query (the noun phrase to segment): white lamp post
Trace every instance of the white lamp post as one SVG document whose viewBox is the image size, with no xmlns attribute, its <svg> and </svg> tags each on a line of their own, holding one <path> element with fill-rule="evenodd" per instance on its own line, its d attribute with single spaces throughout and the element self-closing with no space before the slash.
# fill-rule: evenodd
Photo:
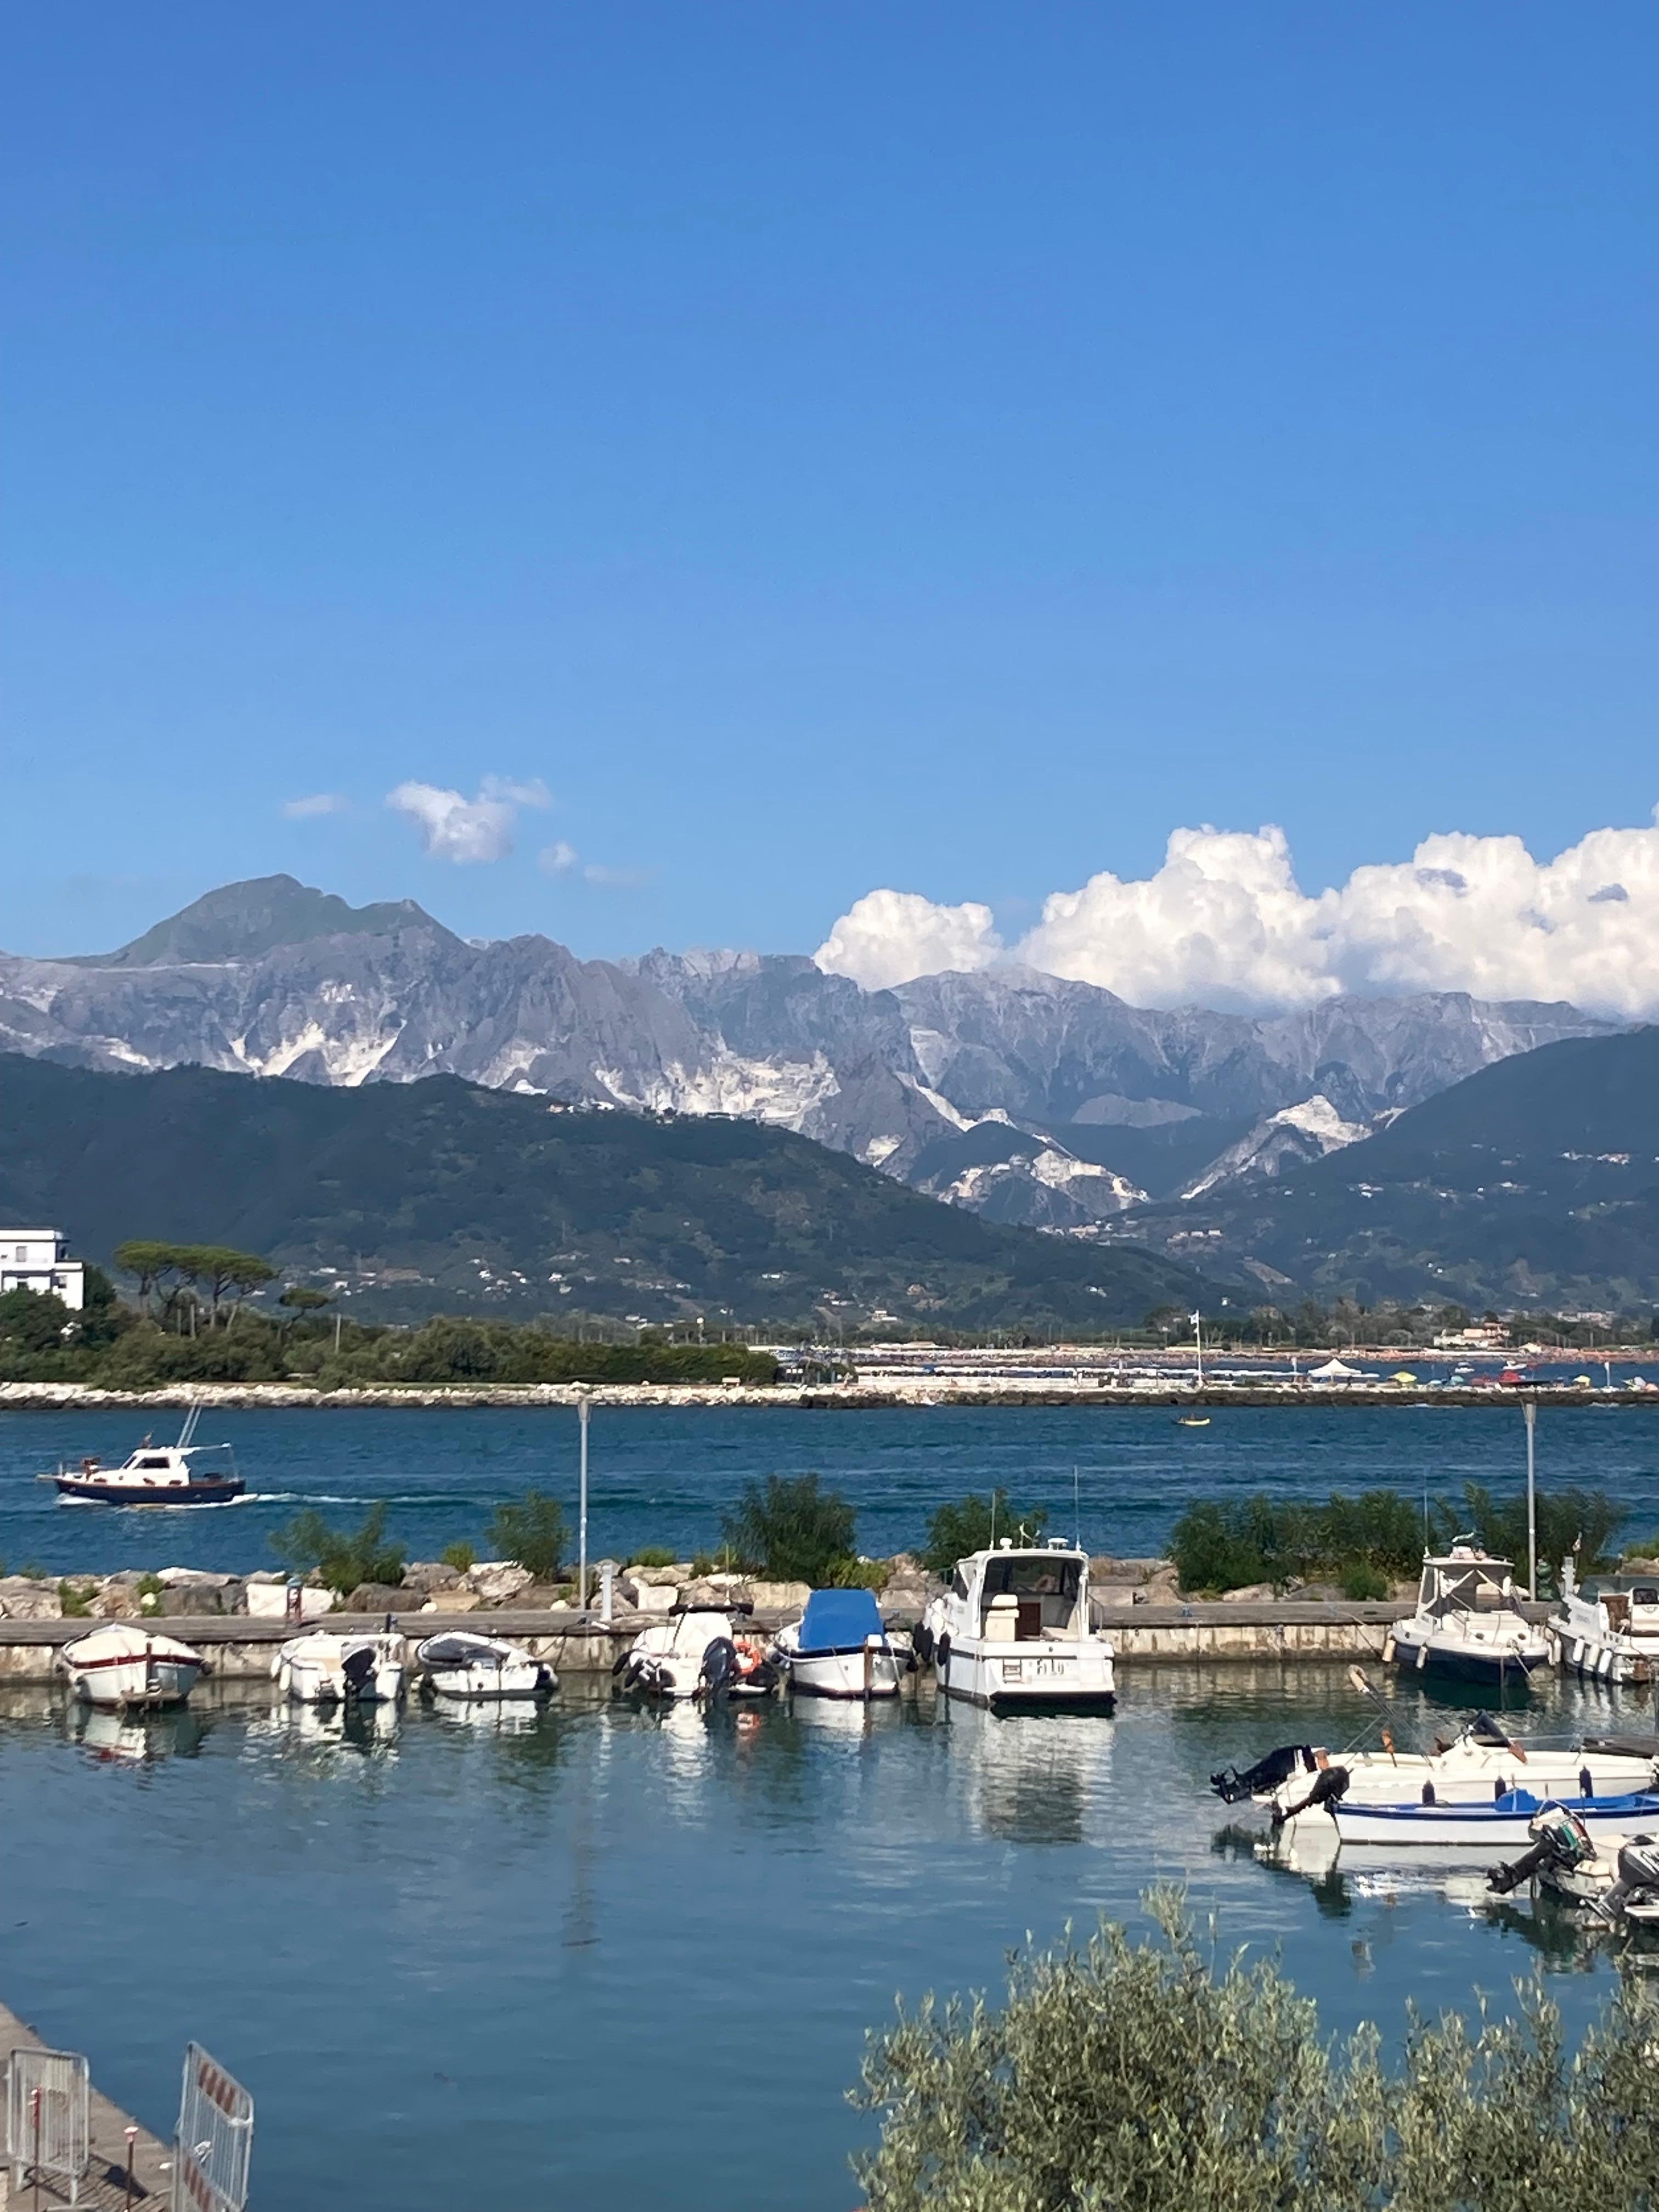
<svg viewBox="0 0 1659 2212">
<path fill-rule="evenodd" d="M 580 1429 L 579 1551 L 578 1607 L 585 1615 L 587 1601 L 588 1474 L 589 1425 L 591 1413 L 591 1392 L 584 1387 L 577 1394 Z"/>
<path fill-rule="evenodd" d="M 1522 1401 L 1526 1433 L 1528 1563 L 1528 1590 L 1529 1600 L 1536 1600 L 1536 1519 L 1535 1499 L 1535 1449 L 1534 1446 L 1537 1405 L 1535 1397 L 1529 1396 Z"/>
</svg>

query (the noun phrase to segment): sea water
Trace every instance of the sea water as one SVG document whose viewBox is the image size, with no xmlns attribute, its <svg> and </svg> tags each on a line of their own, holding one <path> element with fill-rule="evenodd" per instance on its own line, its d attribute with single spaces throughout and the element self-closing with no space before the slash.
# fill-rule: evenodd
<svg viewBox="0 0 1659 2212">
<path fill-rule="evenodd" d="M 1209 1773 L 1287 1741 L 1349 1741 L 1370 1717 L 1340 1666 L 1124 1667 L 1118 1717 L 996 1720 L 927 1697 L 871 1712 L 799 1703 L 658 1717 L 574 1687 L 543 1715 L 451 1717 L 415 1705 L 371 1723 L 322 1722 L 248 1694 L 142 1725 L 70 1713 L 38 1692 L 0 1698 L 0 1996 L 60 2045 L 88 2051 L 99 2084 L 162 2133 L 170 2125 L 184 2042 L 203 2041 L 255 2092 L 258 2212 L 544 2207 L 592 2198 L 734 2212 L 847 2212 L 859 2200 L 847 2160 L 870 2126 L 846 2101 L 868 2028 L 891 2019 L 895 1997 L 1002 1986 L 1009 1947 L 1085 1935 L 1103 1912 L 1140 1924 L 1147 1885 L 1175 1881 L 1221 1948 L 1274 1952 L 1336 2033 L 1374 2017 L 1397 2045 L 1408 2006 L 1469 2008 L 1477 1986 L 1510 2003 L 1512 1979 L 1540 1968 L 1576 2029 L 1611 1986 L 1610 1942 L 1522 1903 L 1483 1904 L 1478 1871 L 1386 1870 L 1359 1853 L 1307 1875 L 1261 1863 L 1243 1815 L 1208 1793 Z M 1085 1542 L 1123 1554 L 1157 1552 L 1189 1497 L 1515 1484 L 1522 1463 L 1519 1413 L 1507 1409 L 1218 1410 L 1207 1431 L 1180 1431 L 1158 1410 L 595 1413 L 592 1432 L 592 1552 L 708 1545 L 744 1480 L 814 1469 L 854 1502 L 867 1551 L 915 1542 L 939 1499 L 1000 1483 L 1070 1534 L 1074 1465 Z M 565 1412 L 362 1412 L 210 1415 L 204 1425 L 232 1437 L 258 1498 L 222 1512 L 148 1514 L 56 1507 L 32 1474 L 61 1453 L 123 1454 L 136 1440 L 131 1413 L 0 1417 L 0 1547 L 13 1566 L 258 1565 L 270 1529 L 304 1501 L 344 1522 L 380 1499 L 415 1555 L 483 1535 L 493 1502 L 533 1483 L 574 1504 L 574 1417 Z M 1540 1420 L 1540 1480 L 1605 1486 L 1645 1534 L 1659 1519 L 1654 1429 L 1643 1413 L 1584 1411 Z M 1651 1727 L 1651 1692 L 1597 1692 L 1551 1680 L 1539 1688 L 1532 1727 Z M 1455 1722 L 1412 1683 L 1404 1726 Z"/>
<path fill-rule="evenodd" d="M 1367 1717 L 1340 1667 L 1126 1668 L 1117 1717 L 997 1719 L 925 1696 L 870 1711 L 808 1702 L 659 1715 L 574 1695 L 538 1717 L 408 1711 L 349 1724 L 250 1700 L 141 1723 L 52 1711 L 40 1697 L 0 1698 L 0 1995 L 54 2043 L 88 2052 L 100 2086 L 162 2132 L 171 2124 L 184 2043 L 202 2041 L 257 2097 L 253 2199 L 260 2212 L 555 2207 L 596 2201 L 715 2212 L 847 2212 L 859 2201 L 847 2160 L 871 2124 L 846 2103 L 869 2029 L 892 2020 L 895 1998 L 1003 1986 L 1010 1948 L 1086 1936 L 1102 1913 L 1145 1926 L 1141 1896 L 1154 1881 L 1182 1884 L 1207 1944 L 1276 1955 L 1337 2033 L 1375 2017 L 1396 2048 L 1407 2007 L 1470 2008 L 1477 1985 L 1509 2006 L 1515 1978 L 1541 1970 L 1576 2031 L 1609 1990 L 1611 1944 L 1527 1902 L 1480 1903 L 1478 1854 L 1449 1895 L 1446 1871 L 1386 1872 L 1358 1852 L 1312 1876 L 1260 1863 L 1250 1847 L 1261 1815 L 1224 1808 L 1206 1789 L 1212 1769 L 1300 1736 L 1345 1741 Z M 1615 1702 L 1548 1685 L 1538 1723 L 1607 1723 Z"/>
<path fill-rule="evenodd" d="M 1130 1557 L 1159 1553 L 1183 1506 L 1195 1497 L 1323 1497 L 1334 1489 L 1397 1488 L 1411 1498 L 1455 1498 L 1470 1480 L 1511 1492 L 1524 1480 L 1524 1435 L 1518 1405 L 1485 1409 L 1434 1406 L 1216 1408 L 1206 1428 L 1185 1429 L 1167 1408 L 595 1408 L 591 1428 L 590 1558 L 660 1545 L 683 1558 L 720 1545 L 722 1521 L 744 1485 L 771 1474 L 816 1473 L 856 1506 L 859 1547 L 874 1556 L 918 1544 L 940 1501 L 1001 1486 L 1018 1508 L 1047 1507 L 1049 1534 L 1079 1534 L 1091 1550 Z M 573 1408 L 363 1409 L 204 1413 L 200 1438 L 232 1443 L 250 1495 L 223 1509 L 138 1510 L 64 1504 L 33 1476 L 65 1458 L 124 1459 L 148 1429 L 169 1438 L 178 1415 L 128 1411 L 0 1412 L 0 1559 L 10 1571 L 37 1565 L 56 1574 L 182 1565 L 238 1572 L 276 1566 L 270 1536 L 305 1504 L 345 1527 L 385 1501 L 390 1535 L 425 1559 L 464 1540 L 486 1556 L 489 1514 L 497 1500 L 533 1486 L 559 1497 L 574 1522 L 578 1422 Z M 1659 1528 L 1659 1410 L 1595 1403 L 1539 1416 L 1539 1483 L 1604 1487 L 1629 1509 L 1628 1535 L 1644 1540 Z"/>
</svg>

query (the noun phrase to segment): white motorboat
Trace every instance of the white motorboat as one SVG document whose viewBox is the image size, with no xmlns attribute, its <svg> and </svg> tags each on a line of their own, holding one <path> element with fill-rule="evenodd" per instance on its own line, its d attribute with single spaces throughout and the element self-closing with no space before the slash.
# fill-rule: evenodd
<svg viewBox="0 0 1659 2212">
<path fill-rule="evenodd" d="M 555 1669 L 520 1648 L 501 1640 L 471 1632 L 451 1632 L 426 1640 L 418 1645 L 415 1655 L 425 1684 L 437 1695 L 453 1698 L 485 1700 L 532 1699 L 551 1696 L 558 1687 Z"/>
<path fill-rule="evenodd" d="M 897 1696 L 903 1671 L 911 1656 L 908 1643 L 902 1656 L 890 1641 L 872 1593 L 865 1589 L 827 1589 L 811 1592 L 801 1620 L 783 1628 L 775 1641 L 772 1653 L 784 1670 L 789 1688 L 803 1695 L 862 1700 Z"/>
<path fill-rule="evenodd" d="M 1272 1811 L 1277 1820 L 1295 1815 L 1311 1797 L 1315 1808 L 1323 1798 L 1313 1795 L 1321 1776 L 1344 1775 L 1341 1796 L 1348 1804 L 1491 1800 L 1517 1784 L 1538 1794 L 1621 1795 L 1659 1788 L 1659 1756 L 1579 1742 L 1557 1746 L 1508 1733 L 1488 1715 L 1480 1713 L 1449 1740 L 1438 1741 L 1428 1753 L 1396 1751 L 1386 1729 L 1382 1749 L 1335 1751 L 1307 1743 L 1279 1747 L 1243 1772 L 1231 1767 L 1211 1777 L 1211 1787 L 1228 1804 L 1249 1800 Z"/>
<path fill-rule="evenodd" d="M 1002 1714 L 1057 1711 L 1111 1713 L 1115 1705 L 1113 1646 L 1091 1626 L 1087 1554 L 1057 1540 L 1044 1547 L 1018 1546 L 1006 1539 L 958 1562 L 948 1589 L 928 1606 L 916 1638 L 917 1656 L 925 1663 L 931 1659 L 940 1691 Z"/>
<path fill-rule="evenodd" d="M 612 1670 L 618 1690 L 670 1700 L 771 1693 L 778 1686 L 779 1672 L 758 1642 L 736 1630 L 730 1614 L 714 1608 L 693 1608 L 672 1614 L 645 1629 Z"/>
<path fill-rule="evenodd" d="M 1513 1693 L 1525 1689 L 1531 1672 L 1548 1662 L 1549 1646 L 1542 1627 L 1527 1620 L 1514 1582 L 1512 1562 L 1487 1555 L 1466 1544 L 1455 1544 L 1449 1555 L 1425 1555 L 1416 1613 L 1391 1629 L 1382 1653 L 1385 1662 L 1479 1683 Z"/>
<path fill-rule="evenodd" d="M 1573 1796 L 1548 1799 L 1530 1790 L 1513 1789 L 1491 1800 L 1351 1804 L 1337 1795 L 1327 1799 L 1325 1808 L 1343 1846 L 1394 1847 L 1426 1844 L 1502 1849 L 1526 1846 L 1532 1838 L 1532 1821 L 1547 1803 L 1553 1803 L 1577 1817 L 1593 1838 L 1621 1839 L 1659 1827 L 1659 1795 L 1650 1791 L 1602 1797 Z"/>
<path fill-rule="evenodd" d="M 75 1696 L 94 1706 L 131 1711 L 183 1704 L 207 1666 L 204 1656 L 188 1645 L 143 1627 L 119 1621 L 108 1623 L 64 1645 L 59 1655 Z"/>
<path fill-rule="evenodd" d="M 1644 1576 L 1599 1578 L 1591 1590 L 1578 1587 L 1571 1558 L 1564 1565 L 1560 1611 L 1545 1625 L 1553 1663 L 1583 1677 L 1618 1686 L 1647 1683 L 1659 1676 L 1659 1577 Z"/>
<path fill-rule="evenodd" d="M 199 1445 L 192 1442 L 202 1407 L 191 1407 L 175 1445 L 157 1447 L 148 1438 L 118 1467 L 105 1468 L 95 1455 L 86 1455 L 73 1469 L 61 1462 L 56 1470 L 37 1479 L 54 1485 L 63 1500 L 107 1504 L 172 1507 L 231 1504 L 243 1494 L 246 1485 L 237 1471 L 230 1444 Z"/>
<path fill-rule="evenodd" d="M 395 1632 L 337 1634 L 319 1630 L 283 1643 L 272 1662 L 271 1672 L 280 1694 L 294 1703 L 304 1705 L 395 1703 L 403 1692 L 405 1651 L 404 1638 Z"/>
</svg>

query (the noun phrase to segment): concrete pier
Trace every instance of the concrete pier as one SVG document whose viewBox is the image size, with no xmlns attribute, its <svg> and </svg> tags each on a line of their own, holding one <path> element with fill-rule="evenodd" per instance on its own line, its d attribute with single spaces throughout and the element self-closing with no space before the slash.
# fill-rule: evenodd
<svg viewBox="0 0 1659 2212">
<path fill-rule="evenodd" d="M 1103 1625 L 1121 1664 L 1158 1660 L 1255 1661 L 1281 1659 L 1377 1660 L 1390 1625 L 1409 1615 L 1413 1607 L 1401 1603 L 1298 1602 L 1294 1601 L 1108 1606 Z M 619 1611 L 609 1627 L 568 1610 L 393 1613 L 392 1624 L 412 1643 L 453 1629 L 506 1638 L 569 1676 L 607 1676 L 651 1617 Z M 233 1616 L 157 1619 L 155 1632 L 188 1643 L 208 1657 L 210 1671 L 196 1692 L 197 1703 L 210 1702 L 217 1687 L 243 1691 L 270 1680 L 276 1649 L 296 1632 L 289 1624 Z M 57 1657 L 61 1647 L 100 1624 L 85 1620 L 0 1621 L 0 1685 L 48 1685 L 64 1679 Z M 380 1628 L 386 1615 L 337 1613 L 309 1624 L 310 1629 L 350 1635 Z M 756 1634 L 771 1634 L 793 1616 L 757 1610 L 750 1623 Z M 1528 1610 L 1541 1620 L 1550 1609 L 1541 1605 Z"/>
<path fill-rule="evenodd" d="M 77 2203 L 93 2212 L 122 2212 L 129 2203 L 151 2212 L 171 2201 L 173 2149 L 100 2093 L 94 2082 L 90 2097 L 91 2166 L 79 2188 Z M 68 2189 L 54 2180 L 42 2180 L 38 2188 L 32 2180 L 17 2193 L 11 2193 L 11 2169 L 0 2165 L 0 2207 L 24 2212 L 69 2204 Z M 0 2063 L 9 2069 L 13 2050 L 69 2047 L 52 2042 L 0 2003 Z M 129 2128 L 137 2130 L 133 2144 L 134 2190 L 130 2198 L 126 2182 Z"/>
</svg>

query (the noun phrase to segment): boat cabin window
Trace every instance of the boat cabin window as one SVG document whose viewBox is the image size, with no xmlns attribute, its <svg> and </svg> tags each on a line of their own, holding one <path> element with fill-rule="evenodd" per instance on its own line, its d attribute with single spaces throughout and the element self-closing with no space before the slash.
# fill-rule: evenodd
<svg viewBox="0 0 1659 2212">
<path fill-rule="evenodd" d="M 988 1611 L 993 1598 L 1011 1595 L 1018 1601 L 1018 1640 L 1036 1640 L 1046 1632 L 1074 1629 L 1080 1587 L 1081 1561 L 1057 1555 L 1012 1554 L 994 1556 L 986 1565 L 981 1601 Z"/>
<path fill-rule="evenodd" d="M 1659 1586 L 1638 1585 L 1633 1587 L 1631 1592 L 1631 1601 L 1633 1606 L 1646 1607 L 1659 1607 Z"/>
<path fill-rule="evenodd" d="M 165 1455 L 152 1455 L 139 1457 L 135 1464 L 141 1469 L 167 1470 L 170 1462 Z"/>
<path fill-rule="evenodd" d="M 958 1599 L 965 1601 L 969 1594 L 968 1580 L 959 1565 L 954 1573 L 952 1579 L 952 1592 Z"/>
</svg>

